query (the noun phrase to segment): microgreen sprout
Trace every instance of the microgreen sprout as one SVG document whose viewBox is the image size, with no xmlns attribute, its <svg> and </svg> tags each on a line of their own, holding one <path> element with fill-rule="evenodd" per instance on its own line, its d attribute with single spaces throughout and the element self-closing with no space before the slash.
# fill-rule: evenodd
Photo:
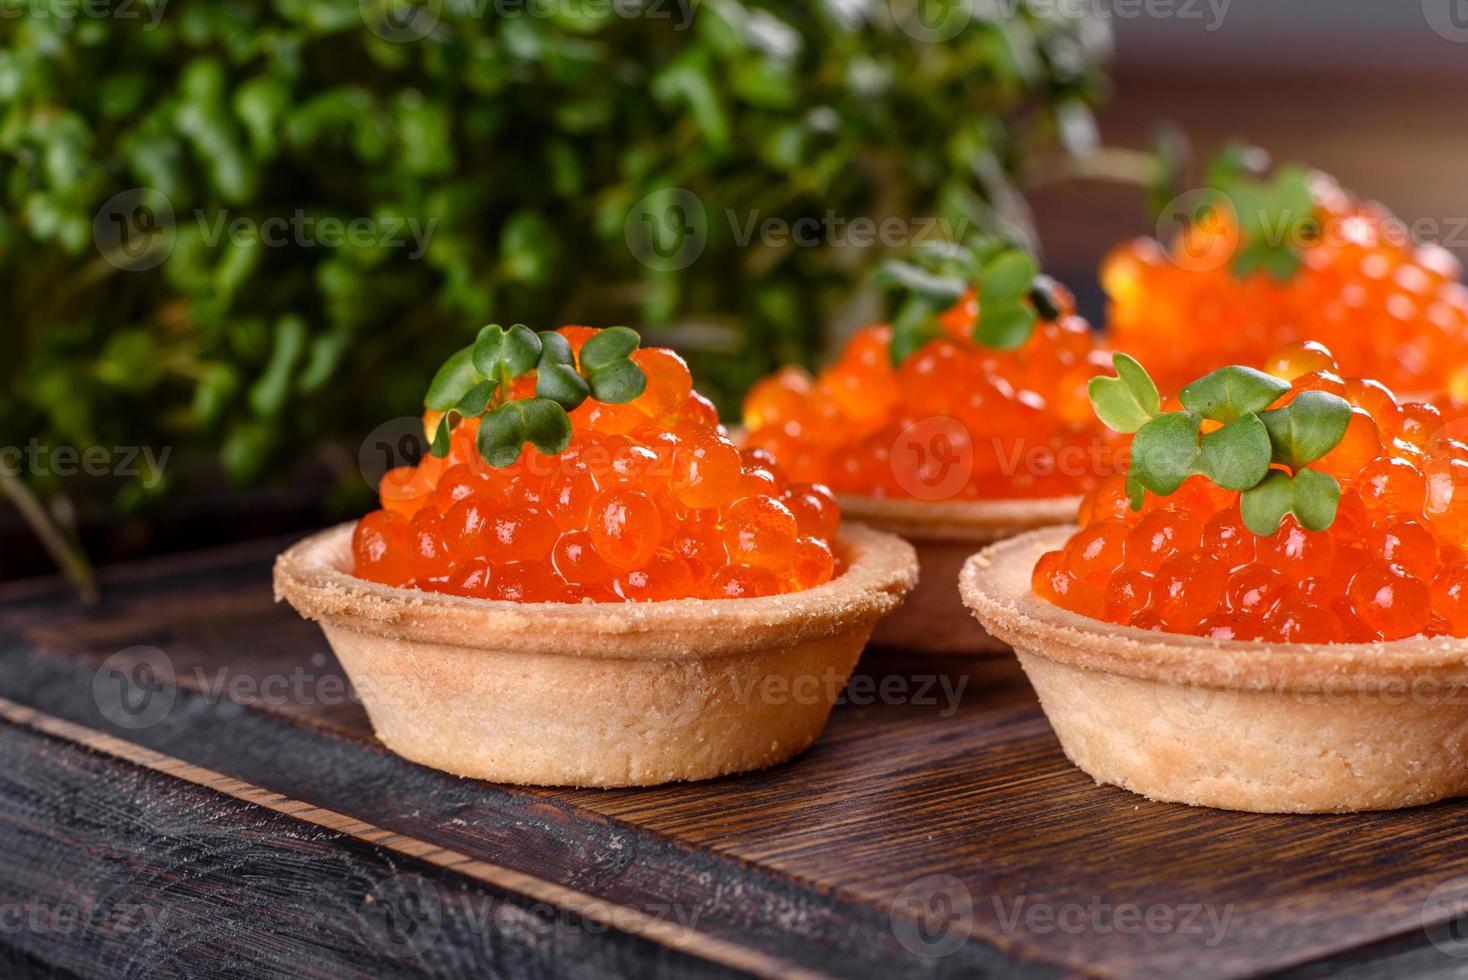
<svg viewBox="0 0 1468 980">
<path fill-rule="evenodd" d="M 1055 282 L 1039 273 L 1034 257 L 1025 249 L 977 237 L 965 243 L 930 246 L 917 250 L 911 260 L 889 260 L 879 267 L 874 279 L 878 284 L 899 291 L 901 296 L 893 322 L 893 335 L 890 352 L 893 363 L 898 364 L 942 333 L 938 317 L 973 289 L 978 297 L 979 315 L 971 333 L 975 342 L 990 349 L 1013 350 L 1028 341 L 1039 319 L 1053 319 L 1062 313 L 1054 297 Z"/>
<path fill-rule="evenodd" d="M 646 376 L 631 357 L 641 343 L 638 334 L 626 326 L 601 329 L 585 342 L 578 361 L 565 337 L 552 331 L 536 332 L 519 323 L 507 329 L 493 323 L 481 329 L 474 344 L 455 352 L 436 373 L 425 397 L 425 407 L 442 414 L 434 430 L 429 452 L 441 458 L 449 454 L 451 431 L 466 419 L 481 419 L 477 435 L 477 451 L 490 466 L 505 467 L 517 461 L 526 442 L 548 456 L 562 452 L 570 442 L 572 429 L 569 413 L 590 397 L 609 403 L 631 402 L 645 390 Z M 536 375 L 535 397 L 514 397 L 513 382 L 533 371 Z"/>
<path fill-rule="evenodd" d="M 1087 391 L 1098 418 L 1115 431 L 1134 434 L 1126 485 L 1133 509 L 1140 509 L 1147 491 L 1162 497 L 1174 493 L 1189 476 L 1201 475 L 1223 489 L 1239 491 L 1242 518 L 1249 530 L 1260 537 L 1274 533 L 1287 513 L 1293 513 L 1302 527 L 1316 532 L 1328 528 L 1335 519 L 1341 488 L 1332 476 L 1307 467 L 1341 442 L 1350 419 L 1350 405 L 1341 397 L 1322 391 L 1304 391 L 1283 407 L 1269 408 L 1290 389 L 1289 383 L 1249 367 L 1229 366 L 1211 372 L 1179 391 L 1179 411 L 1162 412 L 1157 388 L 1140 364 L 1126 354 L 1115 354 L 1116 377 L 1093 377 Z"/>
</svg>

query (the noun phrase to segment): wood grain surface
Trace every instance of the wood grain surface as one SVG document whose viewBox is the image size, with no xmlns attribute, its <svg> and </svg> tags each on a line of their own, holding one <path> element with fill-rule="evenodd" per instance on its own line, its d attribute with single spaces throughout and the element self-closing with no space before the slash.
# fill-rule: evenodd
<svg viewBox="0 0 1468 980">
<path fill-rule="evenodd" d="M 63 593 L 26 585 L 0 593 L 0 852 L 17 856 L 0 874 L 0 941 L 19 972 L 61 969 L 82 975 L 401 974 L 687 975 L 691 972 L 834 976 L 1087 975 L 1107 977 L 1461 973 L 1468 937 L 1468 804 L 1454 802 L 1394 814 L 1294 817 L 1236 814 L 1159 804 L 1095 784 L 1065 761 L 1019 670 L 1008 657 L 966 662 L 870 650 L 821 741 L 790 765 L 709 783 L 623 791 L 524 790 L 462 780 L 399 760 L 379 746 L 317 629 L 270 600 L 269 545 L 118 571 L 100 608 L 82 613 Z M 208 932 L 158 928 L 120 941 L 95 914 L 70 931 L 38 929 L 16 910 L 72 895 L 126 895 L 129 905 L 209 920 Z"/>
</svg>

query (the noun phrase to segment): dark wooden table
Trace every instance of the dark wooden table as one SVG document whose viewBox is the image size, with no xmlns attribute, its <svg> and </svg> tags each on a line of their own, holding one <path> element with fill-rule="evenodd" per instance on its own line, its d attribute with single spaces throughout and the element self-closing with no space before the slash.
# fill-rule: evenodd
<svg viewBox="0 0 1468 980">
<path fill-rule="evenodd" d="M 20 584 L 0 593 L 0 976 L 602 976 L 637 975 L 1029 976 L 1460 975 L 1468 968 L 1468 804 L 1449 803 L 1401 813 L 1332 817 L 1261 817 L 1157 804 L 1092 782 L 1065 761 L 1023 677 L 1008 657 L 958 663 L 870 650 L 822 739 L 800 759 L 770 771 L 701 784 L 623 791 L 522 790 L 460 779 L 399 760 L 378 745 L 318 630 L 272 602 L 268 567 L 276 546 L 255 546 L 114 572 L 101 607 L 83 612 L 57 587 Z"/>
</svg>

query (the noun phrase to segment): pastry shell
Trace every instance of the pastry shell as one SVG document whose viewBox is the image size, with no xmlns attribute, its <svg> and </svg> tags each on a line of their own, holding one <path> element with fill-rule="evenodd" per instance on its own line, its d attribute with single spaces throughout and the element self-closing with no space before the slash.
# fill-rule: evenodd
<svg viewBox="0 0 1468 980">
<path fill-rule="evenodd" d="M 1061 547 L 1074 527 L 1036 531 L 991 546 L 969 559 L 959 580 L 963 599 L 990 632 L 1012 645 L 1068 758 L 1099 782 L 1119 786 L 1155 800 L 1256 812 L 1344 812 L 1401 808 L 1468 793 L 1468 639 L 1420 637 L 1378 644 L 1277 644 L 1216 640 L 1116 626 L 1060 609 L 1031 593 L 1030 574 L 1041 553 Z"/>
<path fill-rule="evenodd" d="M 842 495 L 838 498 L 843 516 L 901 536 L 915 546 L 920 567 L 920 583 L 898 611 L 878 624 L 872 636 L 873 644 L 948 654 L 996 653 L 1009 648 L 978 625 L 963 604 L 954 585 L 964 563 L 977 548 L 1032 529 L 1074 522 L 1081 497 L 998 500 L 933 501 Z"/>
<path fill-rule="evenodd" d="M 380 740 L 409 760 L 465 776 L 516 784 L 617 787 L 702 779 L 774 765 L 805 749 L 817 737 L 875 622 L 895 608 L 917 580 L 913 549 L 898 538 L 856 525 L 844 526 L 837 542 L 847 567 L 834 581 L 800 592 L 762 598 L 615 604 L 514 603 L 422 592 L 373 583 L 350 576 L 352 523 L 315 534 L 278 556 L 274 574 L 276 596 L 319 624 L 361 698 Z"/>
</svg>

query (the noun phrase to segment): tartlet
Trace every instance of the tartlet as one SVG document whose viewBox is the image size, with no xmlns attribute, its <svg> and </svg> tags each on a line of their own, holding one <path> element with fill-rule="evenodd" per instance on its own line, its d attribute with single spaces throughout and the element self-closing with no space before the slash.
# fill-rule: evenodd
<svg viewBox="0 0 1468 980">
<path fill-rule="evenodd" d="M 1412 806 L 1468 792 L 1468 550 L 1468 446 L 1433 431 L 1436 410 L 1419 402 L 1401 402 L 1374 380 L 1338 378 L 1330 351 L 1315 343 L 1287 346 L 1268 359 L 1269 372 L 1233 365 L 1211 372 L 1164 400 L 1139 362 L 1117 354 L 1117 377 L 1094 380 L 1090 390 L 1098 415 L 1120 432 L 1134 433 L 1127 472 L 1087 495 L 1073 526 L 1034 532 L 988 547 L 965 564 L 958 583 L 963 599 L 986 629 L 1013 646 L 1069 759 L 1093 777 L 1158 800 L 1262 812 L 1344 812 Z"/>
<path fill-rule="evenodd" d="M 386 474 L 379 487 L 381 509 L 298 544 L 276 562 L 276 594 L 321 626 L 360 695 L 381 741 L 405 757 L 455 773 L 504 782 L 585 786 L 632 786 L 711 777 L 773 764 L 803 749 L 817 736 L 875 622 L 898 604 L 917 577 L 913 550 L 899 539 L 858 526 L 842 528 L 837 502 L 824 487 L 787 483 L 764 454 L 735 447 L 675 352 L 649 348 L 628 328 L 565 327 L 553 332 L 489 325 L 437 373 L 425 398 L 429 455 Z"/>
<path fill-rule="evenodd" d="M 1020 250 L 977 241 L 968 246 L 920 251 L 914 263 L 890 263 L 885 274 L 901 297 L 891 324 L 875 324 L 855 333 L 835 363 L 813 377 L 794 367 L 784 368 L 754 385 L 744 403 L 745 443 L 769 453 L 791 478 L 830 486 L 846 514 L 873 527 L 901 535 L 916 546 L 922 572 L 917 590 L 899 612 L 876 628 L 874 643 L 931 652 L 964 654 L 1002 651 L 1004 647 L 973 622 L 951 586 L 963 561 L 976 547 L 1022 531 L 1071 520 L 1082 494 L 1111 471 L 1114 443 L 1089 411 L 1085 386 L 1108 363 L 1091 328 L 1077 315 L 1070 292 L 1037 271 L 1033 259 Z"/>
<path fill-rule="evenodd" d="M 875 622 L 895 608 L 916 580 L 915 556 L 902 540 L 854 525 L 844 527 L 838 540 L 846 562 L 843 573 L 824 585 L 793 593 L 745 599 L 687 599 L 640 603 L 525 603 L 437 594 L 373 583 L 350 575 L 352 524 L 314 534 L 279 556 L 275 570 L 275 594 L 321 626 L 386 746 L 406 758 L 460 775 L 507 783 L 610 787 L 702 779 L 774 765 L 802 751 L 817 737 Z"/>
<path fill-rule="evenodd" d="M 1103 622 L 1054 606 L 1032 594 L 1029 577 L 1039 556 L 1063 543 L 1074 527 L 1039 530 L 993 545 L 969 559 L 958 582 L 964 600 L 986 629 L 1013 647 L 1068 758 L 1099 783 L 1116 785 L 1155 800 L 1254 812 L 1298 813 L 1379 810 L 1417 805 L 1468 793 L 1468 640 L 1450 637 L 1418 638 L 1371 644 L 1296 644 L 1227 640 L 1164 633 Z"/>
</svg>

